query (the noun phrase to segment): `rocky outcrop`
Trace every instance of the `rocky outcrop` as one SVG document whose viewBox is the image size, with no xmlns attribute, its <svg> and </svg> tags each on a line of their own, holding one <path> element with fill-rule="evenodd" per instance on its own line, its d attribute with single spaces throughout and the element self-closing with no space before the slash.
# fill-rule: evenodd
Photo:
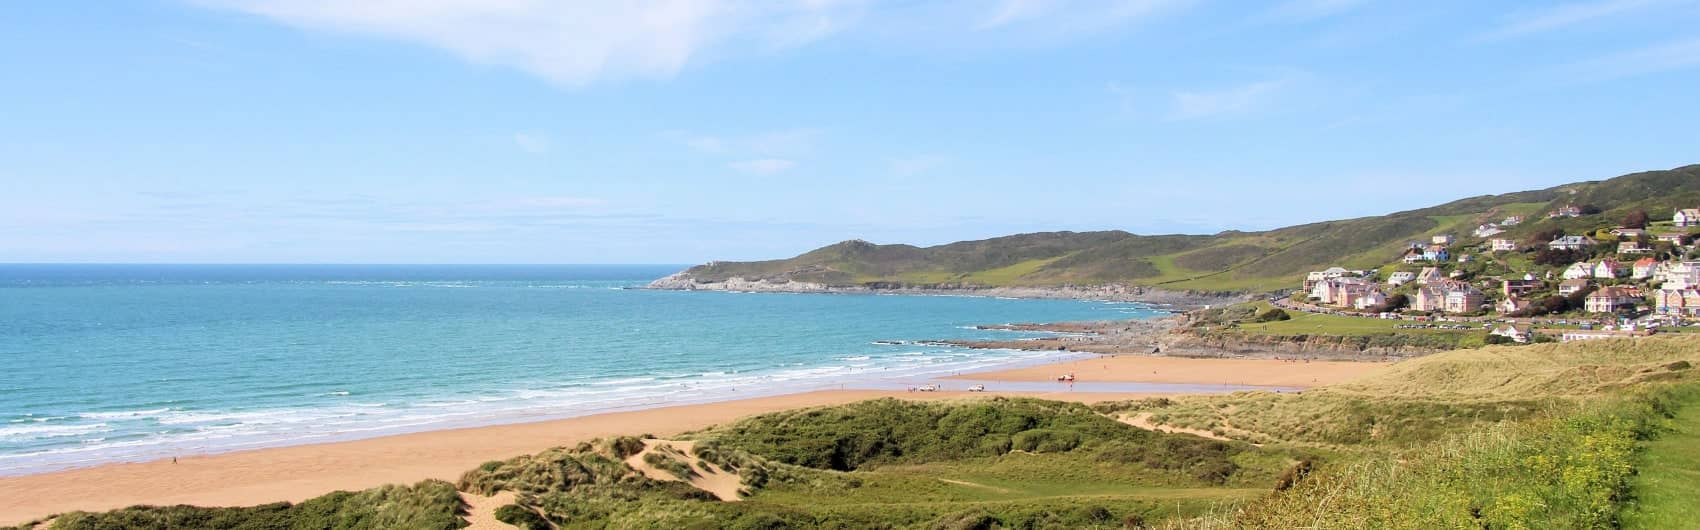
<svg viewBox="0 0 1700 530">
<path fill-rule="evenodd" d="M 647 288 L 666 290 L 691 290 L 753 292 L 887 294 L 946 295 L 1041 299 L 1069 299 L 1138 302 L 1164 306 L 1177 310 L 1187 310 L 1206 306 L 1237 303 L 1250 299 L 1247 295 L 1236 293 L 1210 293 L 1190 291 L 1174 291 L 1147 287 L 1115 284 L 1084 286 L 1068 285 L 1052 287 L 992 287 L 967 284 L 948 284 L 916 285 L 884 282 L 850 285 L 833 285 L 784 279 L 749 279 L 735 277 L 720 281 L 700 281 L 687 271 L 674 274 L 651 282 Z"/>
</svg>

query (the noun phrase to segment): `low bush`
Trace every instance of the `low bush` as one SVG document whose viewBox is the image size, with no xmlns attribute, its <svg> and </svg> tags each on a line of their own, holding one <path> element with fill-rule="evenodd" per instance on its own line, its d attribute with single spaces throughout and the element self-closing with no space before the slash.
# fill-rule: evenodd
<svg viewBox="0 0 1700 530">
<path fill-rule="evenodd" d="M 552 530 L 550 523 L 543 517 L 530 508 L 514 504 L 509 504 L 499 508 L 494 512 L 497 520 L 519 528 L 523 530 Z"/>
</svg>

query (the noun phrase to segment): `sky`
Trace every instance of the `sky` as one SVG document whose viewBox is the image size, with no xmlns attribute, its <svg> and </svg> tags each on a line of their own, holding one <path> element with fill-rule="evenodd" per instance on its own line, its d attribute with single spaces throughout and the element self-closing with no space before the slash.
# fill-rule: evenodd
<svg viewBox="0 0 1700 530">
<path fill-rule="evenodd" d="M 0 23 L 0 262 L 297 263 L 669 263 L 780 258 L 846 239 L 927 245 L 1032 231 L 1116 229 L 1148 234 L 1252 230 L 1407 210 L 1457 199 L 1700 163 L 1700 0 L 1588 0 L 1571 2 L 1326 0 L 1238 1 L 1214 0 L 362 0 L 71 0 L 8 3 Z"/>
</svg>

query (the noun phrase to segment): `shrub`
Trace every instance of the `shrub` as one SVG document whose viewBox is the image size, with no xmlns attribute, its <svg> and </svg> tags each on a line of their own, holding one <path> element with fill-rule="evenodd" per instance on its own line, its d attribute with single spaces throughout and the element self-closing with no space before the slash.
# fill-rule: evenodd
<svg viewBox="0 0 1700 530">
<path fill-rule="evenodd" d="M 497 520 L 517 527 L 523 530 L 551 530 L 551 525 L 547 520 L 530 508 L 515 504 L 509 504 L 496 509 L 495 516 Z"/>
<path fill-rule="evenodd" d="M 1272 307 L 1256 315 L 1255 322 L 1264 322 L 1283 321 L 1290 320 L 1291 316 L 1284 310 L 1276 307 Z"/>
<path fill-rule="evenodd" d="M 629 436 L 621 436 L 610 440 L 609 445 L 610 452 L 618 459 L 624 459 L 643 451 L 645 446 L 641 438 Z"/>
</svg>

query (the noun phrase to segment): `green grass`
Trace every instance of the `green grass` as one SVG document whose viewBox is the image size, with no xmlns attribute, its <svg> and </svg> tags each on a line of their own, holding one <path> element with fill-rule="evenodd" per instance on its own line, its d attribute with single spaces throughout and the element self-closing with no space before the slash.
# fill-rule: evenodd
<svg viewBox="0 0 1700 530">
<path fill-rule="evenodd" d="M 1667 431 L 1658 439 L 1648 444 L 1637 465 L 1639 472 L 1632 483 L 1633 501 L 1622 517 L 1622 529 L 1667 529 L 1700 528 L 1700 479 L 1700 392 L 1689 391 L 1678 398 L 1685 404 L 1667 424 Z"/>
<path fill-rule="evenodd" d="M 1024 283 L 1023 277 L 1037 271 L 1052 262 L 1060 258 L 1053 258 L 1029 260 L 1005 267 L 976 272 L 960 277 L 964 281 L 978 284 L 991 285 L 1020 285 Z"/>
</svg>

